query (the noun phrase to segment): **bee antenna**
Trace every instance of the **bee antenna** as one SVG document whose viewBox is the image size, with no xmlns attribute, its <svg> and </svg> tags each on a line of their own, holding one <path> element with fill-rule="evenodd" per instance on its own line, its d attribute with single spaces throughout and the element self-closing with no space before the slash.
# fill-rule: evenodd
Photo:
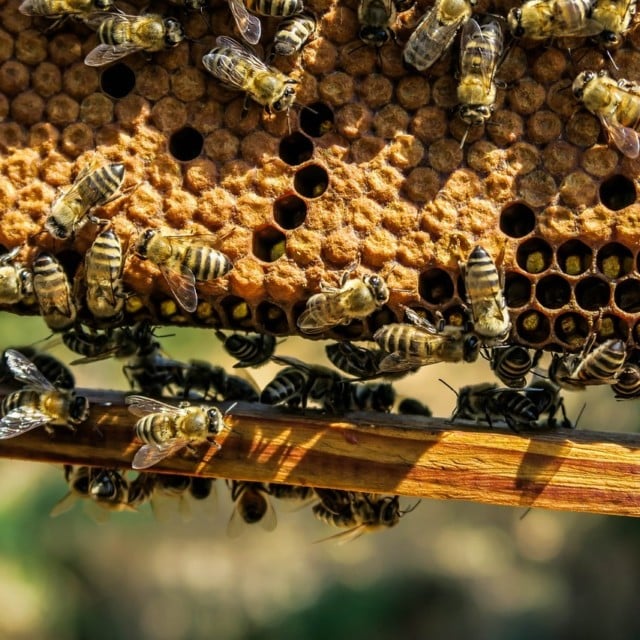
<svg viewBox="0 0 640 640">
<path fill-rule="evenodd" d="M 606 54 L 615 70 L 619 72 L 619 68 L 615 62 L 615 61 L 611 53 L 607 48 L 606 50 Z"/>
<path fill-rule="evenodd" d="M 577 418 L 573 426 L 574 429 L 577 428 L 579 422 L 581 418 L 586 407 L 586 401 L 582 406 L 579 413 Z"/>
<path fill-rule="evenodd" d="M 443 379 L 439 378 L 438 380 L 453 392 L 456 396 L 457 397 L 459 397 L 459 394 L 457 390 L 450 385 Z"/>
<path fill-rule="evenodd" d="M 463 136 L 460 142 L 460 149 L 462 149 L 463 148 L 467 137 L 470 130 L 470 126 L 467 126 L 467 127 Z"/>
<path fill-rule="evenodd" d="M 294 102 L 295 105 L 300 107 L 301 109 L 305 109 L 309 111 L 315 115 L 319 115 L 318 112 L 307 105 L 304 105 L 298 102 Z"/>
</svg>

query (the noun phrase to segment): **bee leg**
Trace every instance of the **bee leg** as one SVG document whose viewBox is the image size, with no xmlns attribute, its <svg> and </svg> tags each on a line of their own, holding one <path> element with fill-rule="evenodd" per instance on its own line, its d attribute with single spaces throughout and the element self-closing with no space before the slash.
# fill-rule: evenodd
<svg viewBox="0 0 640 640">
<path fill-rule="evenodd" d="M 241 120 L 245 118 L 247 116 L 249 109 L 249 96 L 245 94 L 241 115 Z"/>
</svg>

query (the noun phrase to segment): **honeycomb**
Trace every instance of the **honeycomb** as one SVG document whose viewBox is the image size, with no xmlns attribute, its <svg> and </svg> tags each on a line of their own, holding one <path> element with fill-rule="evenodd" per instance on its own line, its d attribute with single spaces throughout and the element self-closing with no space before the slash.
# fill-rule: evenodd
<svg viewBox="0 0 640 640">
<path fill-rule="evenodd" d="M 104 69 L 85 66 L 82 59 L 96 44 L 96 34 L 72 19 L 56 25 L 18 13 L 19 0 L 7 0 L 0 8 L 0 172 L 1 242 L 7 249 L 26 243 L 21 258 L 28 262 L 42 247 L 55 253 L 72 279 L 97 231 L 87 223 L 71 242 L 56 241 L 40 231 L 53 199 L 96 154 L 127 167 L 122 195 L 93 213 L 109 220 L 125 245 L 131 247 L 141 229 L 158 226 L 168 234 L 212 234 L 235 267 L 201 298 L 192 316 L 177 307 L 159 270 L 129 253 L 124 276 L 126 288 L 136 294 L 127 299 L 127 323 L 150 317 L 156 323 L 252 329 L 278 335 L 297 334 L 296 319 L 323 282 L 337 284 L 346 269 L 381 272 L 392 291 L 389 303 L 365 321 L 334 329 L 326 335 L 345 338 L 367 338 L 383 323 L 403 319 L 403 305 L 443 312 L 450 321 L 459 320 L 465 298 L 459 267 L 475 244 L 483 244 L 504 272 L 506 297 L 514 324 L 514 341 L 532 347 L 576 348 L 595 327 L 603 339 L 616 336 L 640 343 L 640 209 L 637 201 L 638 165 L 610 146 L 597 118 L 578 106 L 569 85 L 579 70 L 612 68 L 607 56 L 588 41 L 538 43 L 514 42 L 496 75 L 501 82 L 495 111 L 487 126 L 470 128 L 464 147 L 459 144 L 467 129 L 456 113 L 457 43 L 425 74 L 403 68 L 400 47 L 430 3 L 421 1 L 397 17 L 397 40 L 377 50 L 359 43 L 356 0 L 309 0 L 304 4 L 318 15 L 318 32 L 297 57 L 276 59 L 274 65 L 298 80 L 297 105 L 288 113 L 272 115 L 250 101 L 244 114 L 245 95 L 225 88 L 202 67 L 201 58 L 214 44 L 216 35 L 235 36 L 227 2 L 214 0 L 204 16 L 169 4 L 153 3 L 153 10 L 179 17 L 189 38 L 175 48 L 148 57 L 138 52 Z M 635 28 L 614 56 L 617 77 L 640 81 L 640 36 Z M 503 14 L 516 4 L 480 2 L 474 12 Z M 263 44 L 269 44 L 278 21 L 263 18 Z M 38 312 L 23 303 L 10 309 L 21 314 Z M 117 3 L 125 13 L 138 14 L 142 7 Z M 85 309 L 79 319 L 92 323 Z"/>
</svg>

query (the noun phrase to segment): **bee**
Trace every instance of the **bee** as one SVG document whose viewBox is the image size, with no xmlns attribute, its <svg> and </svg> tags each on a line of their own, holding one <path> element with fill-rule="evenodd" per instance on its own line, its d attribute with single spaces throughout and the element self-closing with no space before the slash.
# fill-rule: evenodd
<svg viewBox="0 0 640 640">
<path fill-rule="evenodd" d="M 618 375 L 612 387 L 616 398 L 621 399 L 630 399 L 640 397 L 640 366 L 635 363 L 631 363 L 627 362 Z"/>
<path fill-rule="evenodd" d="M 72 390 L 75 386 L 75 379 L 71 370 L 58 359 L 46 352 L 41 352 L 30 346 L 24 347 L 17 347 L 12 350 L 20 352 L 25 357 L 32 362 L 45 378 L 53 383 L 57 389 Z M 0 359 L 0 382 L 4 385 L 10 384 L 13 380 L 13 375 L 5 357 L 5 352 Z"/>
<path fill-rule="evenodd" d="M 436 0 L 433 8 L 428 11 L 420 21 L 412 33 L 403 50 L 403 58 L 404 62 L 419 71 L 424 71 L 431 67 L 449 48 L 459 28 L 468 21 L 472 15 L 473 7 L 477 4 L 477 0 Z"/>
<path fill-rule="evenodd" d="M 141 395 L 130 395 L 125 400 L 130 412 L 140 417 L 136 424 L 136 435 L 144 443 L 135 454 L 132 464 L 132 469 L 146 469 L 186 447 L 191 447 L 207 443 L 219 449 L 222 446 L 213 439 L 227 428 L 222 413 L 215 407 L 197 407 L 182 403 L 177 407 Z"/>
<path fill-rule="evenodd" d="M 385 355 L 383 351 L 364 348 L 356 345 L 350 342 L 335 342 L 325 346 L 325 352 L 328 358 L 335 367 L 348 374 L 361 378 L 369 378 L 379 375 L 379 364 Z"/>
<path fill-rule="evenodd" d="M 474 334 L 464 333 L 461 328 L 452 326 L 437 327 L 407 307 L 405 311 L 410 323 L 393 323 L 385 325 L 376 331 L 373 338 L 381 349 L 389 354 L 380 362 L 379 369 L 384 372 L 405 371 L 412 368 L 443 362 L 474 362 L 480 353 L 480 342 Z"/>
<path fill-rule="evenodd" d="M 467 297 L 471 310 L 473 321 L 473 329 L 485 345 L 493 345 L 503 342 L 511 330 L 511 323 L 503 292 L 501 278 L 493 260 L 484 248 L 478 245 L 472 251 L 466 264 L 462 266 Z"/>
<path fill-rule="evenodd" d="M 82 466 L 64 465 L 64 476 L 70 491 L 53 507 L 50 513 L 50 517 L 56 517 L 68 511 L 75 503 L 79 499 L 83 499 L 88 497 L 91 472 L 90 468 L 86 466 Z"/>
<path fill-rule="evenodd" d="M 300 501 L 302 502 L 310 500 L 314 495 L 314 489 L 308 486 L 284 484 L 282 483 L 269 483 L 267 486 L 268 493 L 273 497 L 281 500 Z"/>
<path fill-rule="evenodd" d="M 233 538 L 237 537 L 246 529 L 247 525 L 257 524 L 266 531 L 273 531 L 277 524 L 276 513 L 269 499 L 267 487 L 262 483 L 239 481 L 230 481 L 229 485 L 234 506 L 227 528 L 228 535 Z"/>
<path fill-rule="evenodd" d="M 598 35 L 598 41 L 604 48 L 609 49 L 617 48 L 622 42 L 623 36 L 629 29 L 634 16 L 636 12 L 636 0 L 595 0 L 591 14 L 591 18 L 602 26 L 603 30 Z"/>
<path fill-rule="evenodd" d="M 586 37 L 596 35 L 603 31 L 603 26 L 592 18 L 592 11 L 595 0 L 527 0 L 522 6 L 510 9 L 507 18 L 508 27 L 515 38 L 526 38 L 534 40 L 541 40 L 557 37 Z"/>
<path fill-rule="evenodd" d="M 191 242 L 189 236 L 166 236 L 154 229 L 148 229 L 140 235 L 134 249 L 140 258 L 149 260 L 159 268 L 166 280 L 173 295 L 180 306 L 190 314 L 197 309 L 197 299 L 196 282 L 207 283 L 228 273 L 232 268 L 232 263 L 224 254 L 201 242 Z"/>
<path fill-rule="evenodd" d="M 217 46 L 203 56 L 203 63 L 206 69 L 215 77 L 232 88 L 244 91 L 248 97 L 264 107 L 269 113 L 289 110 L 295 100 L 295 90 L 294 86 L 298 81 L 289 77 L 277 69 L 270 67 L 233 39 L 219 35 L 216 40 Z"/>
<path fill-rule="evenodd" d="M 580 354 L 569 354 L 565 355 L 553 354 L 548 373 L 550 380 L 562 388 L 569 390 L 583 390 L 586 386 L 604 384 L 611 385 L 615 383 L 625 364 L 626 350 L 624 342 L 619 339 L 609 339 L 593 349 L 593 340 L 588 341 Z"/>
<path fill-rule="evenodd" d="M 28 302 L 33 295 L 32 272 L 19 262 L 15 262 L 14 259 L 20 251 L 22 247 L 16 247 L 0 256 L 0 304 L 7 305 L 16 304 L 23 301 Z"/>
<path fill-rule="evenodd" d="M 540 379 L 536 379 L 529 385 L 522 390 L 522 393 L 535 405 L 539 420 L 542 415 L 547 414 L 548 418 L 544 427 L 550 429 L 554 428 L 558 426 L 555 417 L 559 409 L 563 416 L 561 424 L 561 428 L 576 428 L 567 417 L 563 399 L 560 394 L 560 387 L 548 380 Z"/>
<path fill-rule="evenodd" d="M 526 376 L 537 364 L 542 354 L 542 350 L 537 350 L 532 358 L 529 350 L 518 345 L 512 345 L 508 346 L 504 345 L 491 348 L 490 365 L 496 376 L 507 386 L 513 388 L 521 388 L 526 386 Z"/>
<path fill-rule="evenodd" d="M 84 61 L 86 65 L 97 67 L 113 62 L 137 51 L 155 52 L 176 46 L 183 41 L 185 36 L 183 28 L 176 19 L 150 13 L 137 16 L 132 16 L 121 14 L 97 14 L 87 23 L 96 27 L 99 44 L 87 54 Z"/>
<path fill-rule="evenodd" d="M 287 56 L 293 55 L 301 51 L 307 42 L 315 33 L 317 26 L 317 22 L 315 16 L 309 12 L 304 12 L 292 16 L 282 21 L 279 25 L 274 37 L 272 55 Z"/>
<path fill-rule="evenodd" d="M 113 0 L 23 0 L 19 7 L 19 11 L 23 14 L 33 16 L 40 16 L 50 18 L 62 18 L 68 16 L 81 17 L 86 17 L 95 12 L 106 12 L 112 10 L 114 6 Z"/>
<path fill-rule="evenodd" d="M 27 386 L 6 396 L 0 405 L 0 439 L 6 439 L 18 436 L 42 425 L 49 434 L 53 433 L 52 426 L 66 426 L 73 430 L 89 417 L 89 403 L 85 397 L 79 396 L 72 390 L 55 387 L 38 369 L 33 363 L 18 351 L 8 348 L 4 354 L 6 363 L 15 378 Z"/>
<path fill-rule="evenodd" d="M 503 36 L 500 24 L 494 20 L 480 26 L 475 20 L 469 19 L 463 27 L 461 43 L 460 78 L 457 90 L 457 96 L 460 104 L 459 113 L 462 120 L 471 127 L 480 126 L 490 119 L 496 98 L 497 88 L 494 80 L 496 71 L 503 52 Z M 467 134 L 460 144 L 463 145 Z"/>
<path fill-rule="evenodd" d="M 220 401 L 234 401 L 257 402 L 259 398 L 259 394 L 249 381 L 239 376 L 230 375 L 220 366 L 216 366 L 202 360 L 190 360 L 184 371 L 184 377 L 180 385 L 182 389 L 182 394 L 185 399 L 190 398 L 191 389 L 202 391 L 203 397 Z"/>
<path fill-rule="evenodd" d="M 103 205 L 114 199 L 123 182 L 125 169 L 123 163 L 115 163 L 100 165 L 99 159 L 95 159 L 79 172 L 72 186 L 66 191 L 60 194 L 52 204 L 44 225 L 45 229 L 55 238 L 64 240 L 72 237 L 77 229 L 85 223 L 87 219 L 94 224 L 102 224 L 104 221 L 89 214 L 89 210 L 93 207 Z"/>
<path fill-rule="evenodd" d="M 35 259 L 33 265 L 33 289 L 40 308 L 40 313 L 48 327 L 53 331 L 62 331 L 73 325 L 76 319 L 77 311 L 71 292 L 71 285 L 67 276 L 59 262 L 50 253 L 42 252 Z"/>
<path fill-rule="evenodd" d="M 426 417 L 431 417 L 433 414 L 429 407 L 417 400 L 412 398 L 404 398 L 398 406 L 398 413 L 406 415 L 418 415 Z"/>
<path fill-rule="evenodd" d="M 391 40 L 395 40 L 395 36 L 392 27 L 396 19 L 396 7 L 393 0 L 359 0 L 358 9 L 358 21 L 360 25 L 359 34 L 358 34 L 361 41 L 368 45 L 376 47 L 380 47 Z"/>
<path fill-rule="evenodd" d="M 599 72 L 591 71 L 582 71 L 575 79 L 572 86 L 573 94 L 578 101 L 582 102 L 586 109 L 598 117 L 603 127 L 617 148 L 626 156 L 630 158 L 637 158 L 640 154 L 640 137 L 635 128 L 640 121 L 640 85 L 624 79 L 615 81 L 603 70 Z"/>
<path fill-rule="evenodd" d="M 123 259 L 122 247 L 117 234 L 113 230 L 108 229 L 97 236 L 87 253 L 85 260 L 86 300 L 89 311 L 97 318 L 101 320 L 116 320 L 121 317 L 125 300 L 122 281 Z"/>
<path fill-rule="evenodd" d="M 152 474 L 141 472 L 141 475 L 151 477 L 143 478 L 138 482 L 134 481 L 135 499 L 142 502 L 149 501 L 155 518 L 161 522 L 167 522 L 179 514 L 184 522 L 190 520 L 193 514 L 192 507 L 214 494 L 214 479 L 210 478 L 192 477 L 179 474 Z M 215 500 L 209 502 L 215 506 Z"/>
<path fill-rule="evenodd" d="M 395 402 L 396 395 L 392 385 L 388 383 L 361 383 L 349 380 L 343 380 L 332 385 L 326 394 L 322 407 L 334 413 L 343 413 L 349 411 L 366 410 L 389 413 Z"/>
<path fill-rule="evenodd" d="M 383 306 L 389 299 L 389 290 L 384 280 L 378 275 L 373 274 L 364 276 L 360 278 L 349 278 L 349 272 L 344 273 L 339 288 L 329 286 L 323 284 L 321 292 L 310 297 L 303 312 L 297 320 L 297 325 L 302 332 L 308 334 L 318 334 L 337 325 L 348 324 L 354 319 L 364 319 L 377 309 Z"/>
<path fill-rule="evenodd" d="M 276 344 L 276 339 L 272 336 L 265 334 L 242 335 L 235 333 L 227 337 L 221 331 L 217 330 L 216 335 L 222 342 L 225 350 L 229 355 L 238 360 L 232 367 L 236 368 L 257 367 L 265 363 L 270 359 L 274 352 Z"/>
<path fill-rule="evenodd" d="M 72 365 L 89 363 L 112 357 L 121 358 L 135 354 L 140 346 L 136 341 L 137 331 L 127 327 L 116 327 L 105 330 L 96 330 L 77 323 L 75 326 L 65 331 L 62 336 L 63 343 L 73 352 L 84 357 L 71 361 Z"/>
</svg>

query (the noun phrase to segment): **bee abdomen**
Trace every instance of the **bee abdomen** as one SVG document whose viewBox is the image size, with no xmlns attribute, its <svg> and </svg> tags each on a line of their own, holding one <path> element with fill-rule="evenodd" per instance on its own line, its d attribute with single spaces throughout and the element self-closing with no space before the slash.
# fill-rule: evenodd
<svg viewBox="0 0 640 640">
<path fill-rule="evenodd" d="M 272 405 L 283 403 L 293 399 L 300 395 L 307 383 L 307 378 L 305 374 L 298 370 L 292 367 L 288 367 L 280 372 L 273 380 L 266 385 L 261 394 L 260 399 L 261 403 Z"/>
<path fill-rule="evenodd" d="M 302 0 L 247 0 L 246 4 L 248 9 L 260 15 L 276 17 L 287 17 L 301 12 L 304 8 Z"/>
<path fill-rule="evenodd" d="M 90 202 L 92 206 L 104 204 L 118 191 L 123 181 L 125 169 L 123 164 L 119 163 L 112 163 L 104 166 L 90 173 L 81 184 L 80 188 Z"/>
<path fill-rule="evenodd" d="M 618 376 L 615 383 L 612 387 L 616 398 L 627 399 L 636 398 L 640 396 L 640 368 L 637 364 L 629 363 L 622 370 Z"/>
<path fill-rule="evenodd" d="M 577 379 L 581 381 L 596 380 L 605 382 L 614 378 L 623 365 L 626 357 L 626 349 L 624 343 L 620 340 L 609 340 L 604 343 L 595 351 L 584 359 L 581 366 L 577 372 Z"/>
<path fill-rule="evenodd" d="M 194 248 L 189 248 L 187 255 L 185 257 L 185 262 L 192 272 L 197 280 L 206 281 L 215 279 L 224 275 L 230 271 L 232 267 L 232 263 L 223 253 L 204 247 L 196 247 Z"/>
</svg>

